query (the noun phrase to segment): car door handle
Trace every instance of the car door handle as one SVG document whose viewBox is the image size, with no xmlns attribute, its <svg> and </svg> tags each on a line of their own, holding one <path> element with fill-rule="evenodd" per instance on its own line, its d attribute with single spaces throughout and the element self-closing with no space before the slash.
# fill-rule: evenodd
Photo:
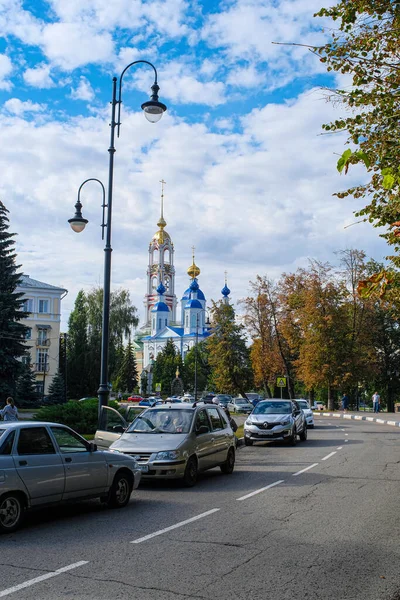
<svg viewBox="0 0 400 600">
<path fill-rule="evenodd" d="M 19 460 L 19 465 L 22 466 L 26 466 L 28 464 L 26 460 L 21 460 L 20 462 Z"/>
<path fill-rule="evenodd" d="M 72 458 L 70 457 L 66 457 L 65 460 L 65 462 L 72 462 Z"/>
</svg>

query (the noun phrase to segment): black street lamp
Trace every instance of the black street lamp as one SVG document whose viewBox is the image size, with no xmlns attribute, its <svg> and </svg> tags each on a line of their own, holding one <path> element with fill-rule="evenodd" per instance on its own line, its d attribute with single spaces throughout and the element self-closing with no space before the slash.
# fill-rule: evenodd
<svg viewBox="0 0 400 600">
<path fill-rule="evenodd" d="M 111 129 L 110 138 L 109 159 L 108 194 L 107 205 L 105 201 L 105 192 L 103 184 L 97 178 L 103 189 L 103 217 L 102 228 L 104 240 L 104 228 L 106 228 L 106 243 L 104 249 L 105 254 L 104 261 L 104 282 L 101 349 L 101 366 L 100 385 L 98 390 L 99 400 L 99 415 L 103 406 L 108 405 L 109 388 L 108 383 L 109 337 L 110 291 L 111 281 L 111 233 L 112 211 L 114 158 L 115 150 L 115 131 L 117 127 L 117 137 L 119 137 L 121 123 L 120 119 L 122 99 L 122 83 L 123 77 L 127 70 L 135 65 L 142 64 L 148 65 L 153 69 L 155 77 L 151 89 L 152 93 L 149 101 L 144 102 L 141 106 L 147 120 L 152 123 L 158 122 L 167 108 L 165 104 L 159 102 L 158 95 L 159 87 L 157 81 L 157 71 L 153 64 L 144 60 L 139 60 L 131 63 L 123 70 L 119 78 L 114 77 L 112 81 L 111 121 L 110 125 Z M 93 179 L 88 179 L 79 187 L 78 200 L 75 206 L 76 211 L 75 215 L 69 222 L 73 230 L 78 233 L 82 231 L 88 222 L 82 215 L 82 205 L 80 201 L 80 191 L 83 185 Z M 116 121 L 116 109 L 118 105 L 118 116 Z M 107 207 L 107 217 L 105 222 L 105 211 Z M 117 81 L 118 83 L 118 100 L 117 97 Z"/>
</svg>

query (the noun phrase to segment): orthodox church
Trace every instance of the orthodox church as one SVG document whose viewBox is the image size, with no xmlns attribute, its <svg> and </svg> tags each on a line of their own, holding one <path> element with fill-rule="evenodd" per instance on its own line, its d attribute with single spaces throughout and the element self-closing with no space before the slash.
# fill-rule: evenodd
<svg viewBox="0 0 400 600">
<path fill-rule="evenodd" d="M 174 247 L 170 236 L 165 229 L 167 224 L 163 215 L 164 194 L 162 188 L 161 201 L 161 215 L 157 225 L 159 229 L 154 235 L 150 242 L 148 251 L 149 257 L 147 273 L 147 290 L 144 301 L 145 309 L 145 322 L 136 341 L 143 345 L 143 370 L 149 374 L 148 381 L 151 390 L 151 366 L 158 354 L 162 351 L 168 340 L 172 340 L 177 350 L 181 355 L 183 360 L 190 349 L 211 335 L 211 327 L 207 314 L 205 295 L 200 288 L 198 280 L 201 271 L 195 263 L 194 250 L 193 254 L 192 265 L 188 268 L 189 284 L 178 303 L 175 288 Z M 224 287 L 221 291 L 224 302 L 228 303 L 230 291 L 225 281 Z M 180 314 L 176 314 L 179 304 Z"/>
</svg>

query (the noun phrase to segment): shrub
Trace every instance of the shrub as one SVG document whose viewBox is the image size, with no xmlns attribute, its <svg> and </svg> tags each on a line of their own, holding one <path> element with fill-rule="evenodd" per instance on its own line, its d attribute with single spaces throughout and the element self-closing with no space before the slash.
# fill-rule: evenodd
<svg viewBox="0 0 400 600">
<path fill-rule="evenodd" d="M 40 421 L 61 423 L 70 427 L 81 434 L 94 434 L 97 428 L 98 422 L 98 399 L 94 398 L 80 402 L 72 400 L 64 404 L 44 407 L 39 410 L 34 417 L 34 421 Z M 118 403 L 111 401 L 108 406 L 118 409 Z"/>
</svg>

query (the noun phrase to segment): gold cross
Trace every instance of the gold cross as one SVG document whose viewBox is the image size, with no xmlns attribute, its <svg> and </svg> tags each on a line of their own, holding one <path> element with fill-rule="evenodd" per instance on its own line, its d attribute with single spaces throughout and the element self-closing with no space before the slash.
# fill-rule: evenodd
<svg viewBox="0 0 400 600">
<path fill-rule="evenodd" d="M 166 183 L 163 179 L 159 181 L 162 185 L 161 198 L 161 218 L 163 218 L 163 213 L 164 195 L 164 186 Z"/>
<path fill-rule="evenodd" d="M 192 255 L 193 263 L 194 265 L 195 255 L 195 246 L 192 246 Z"/>
<path fill-rule="evenodd" d="M 227 283 L 227 271 L 224 272 L 225 276 L 225 286 Z"/>
</svg>

